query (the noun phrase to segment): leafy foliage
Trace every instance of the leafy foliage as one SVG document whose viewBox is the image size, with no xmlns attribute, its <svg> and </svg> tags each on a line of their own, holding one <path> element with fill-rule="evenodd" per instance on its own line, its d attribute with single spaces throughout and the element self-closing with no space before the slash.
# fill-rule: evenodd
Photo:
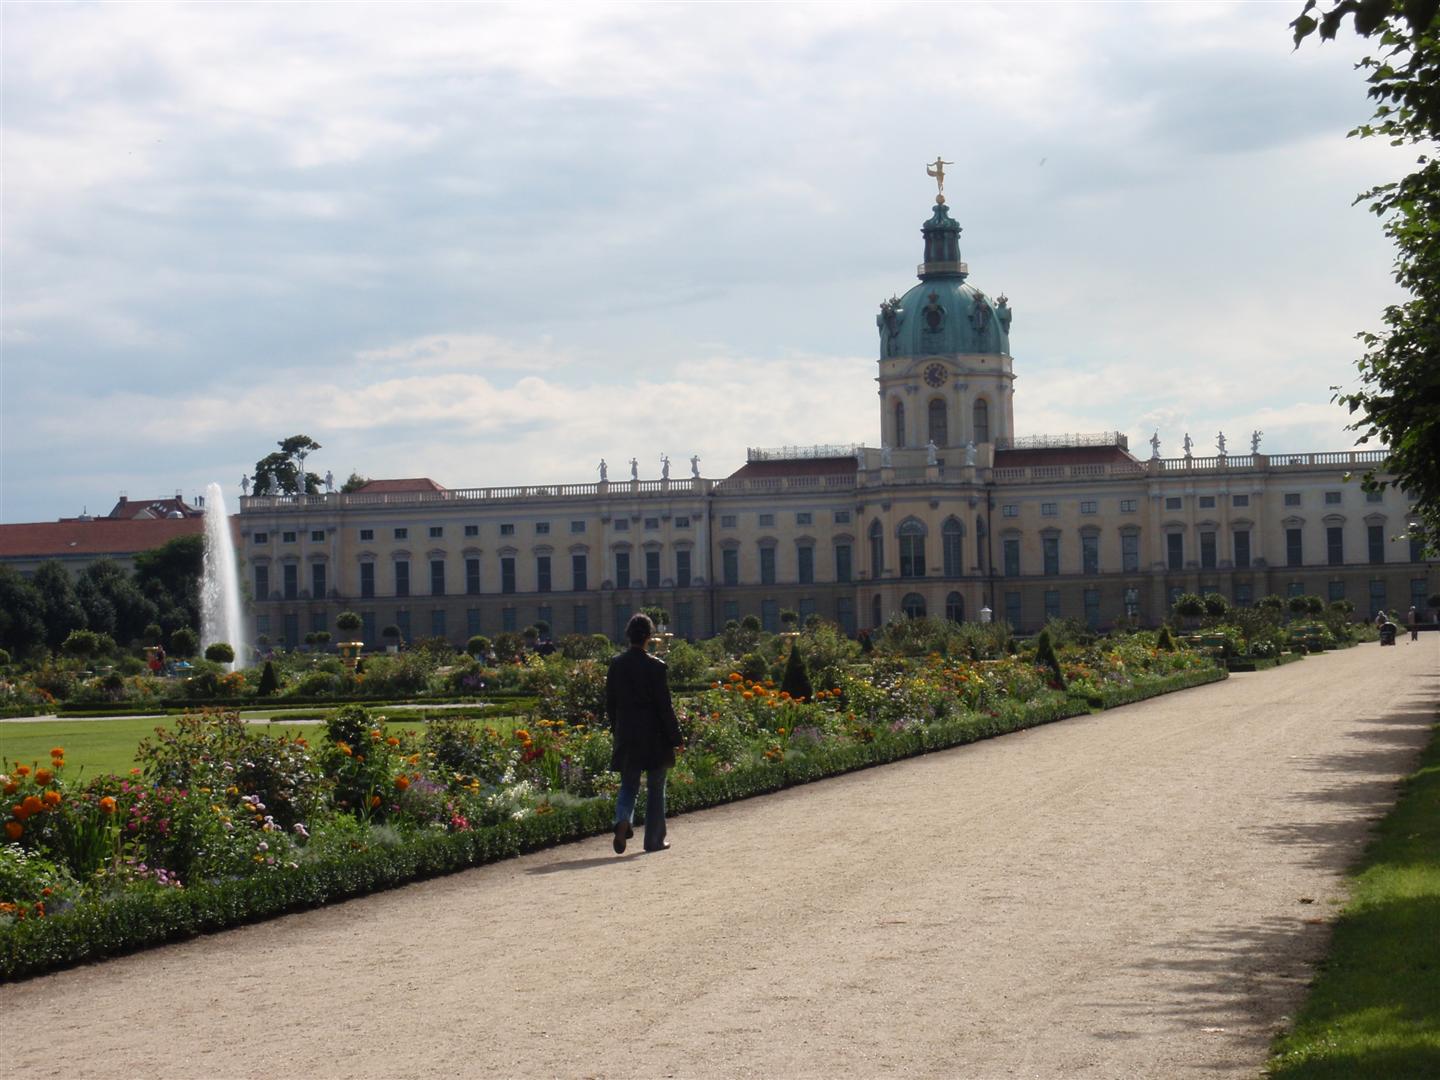
<svg viewBox="0 0 1440 1080">
<path fill-rule="evenodd" d="M 301 477 L 298 454 L 302 451 L 307 452 L 320 449 L 322 445 L 305 435 L 294 435 L 278 442 L 280 449 L 259 460 L 255 466 L 253 494 L 258 495 L 280 495 L 315 494 L 320 491 L 321 478 L 313 472 L 307 472 Z"/>
</svg>

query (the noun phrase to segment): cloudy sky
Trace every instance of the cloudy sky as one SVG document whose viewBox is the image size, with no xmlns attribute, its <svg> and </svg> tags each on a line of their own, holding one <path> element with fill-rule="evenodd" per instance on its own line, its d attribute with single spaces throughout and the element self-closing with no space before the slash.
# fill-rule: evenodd
<svg viewBox="0 0 1440 1080">
<path fill-rule="evenodd" d="M 1157 427 L 1169 456 L 1189 430 L 1203 449 L 1224 429 L 1234 451 L 1259 427 L 1271 453 L 1351 447 L 1329 387 L 1353 381 L 1354 339 L 1394 297 L 1388 244 L 1354 194 L 1402 172 L 1413 155 L 1344 135 L 1370 115 L 1353 40 L 1292 52 L 1287 26 L 1301 2 L 1268 4 L 798 5 L 4 4 L 3 9 L 3 374 L 0 521 L 34 521 L 108 509 L 121 490 L 136 499 L 237 482 L 280 438 L 303 431 L 324 445 L 308 464 L 322 475 L 429 476 L 450 487 L 593 480 L 600 457 L 658 476 L 661 452 L 720 477 L 741 465 L 747 446 L 878 441 L 876 304 L 911 285 L 934 189 L 923 165 L 938 154 L 954 162 L 946 189 L 975 285 L 1012 298 L 1017 428 L 1024 433 L 1125 430 L 1138 450 Z"/>
</svg>

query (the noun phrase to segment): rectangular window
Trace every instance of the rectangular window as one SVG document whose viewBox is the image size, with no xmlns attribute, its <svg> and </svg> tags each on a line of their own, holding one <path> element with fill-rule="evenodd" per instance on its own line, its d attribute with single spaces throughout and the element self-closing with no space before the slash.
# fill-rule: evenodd
<svg viewBox="0 0 1440 1080">
<path fill-rule="evenodd" d="M 1164 501 L 1164 506 L 1167 511 L 1180 510 L 1183 508 L 1183 497 L 1166 497 Z"/>
<path fill-rule="evenodd" d="M 286 531 L 282 533 L 282 543 L 292 544 L 297 542 L 297 533 L 294 531 Z"/>
<path fill-rule="evenodd" d="M 1414 534 L 1410 534 L 1408 538 L 1409 552 L 1409 562 L 1416 563 L 1425 561 L 1425 545 L 1422 539 Z"/>
<path fill-rule="evenodd" d="M 535 522 L 535 535 L 549 535 L 550 531 L 550 523 L 547 521 Z"/>
<path fill-rule="evenodd" d="M 1331 526 L 1326 528 L 1327 564 L 1332 565 L 1342 565 L 1344 561 L 1343 540 L 1343 527 Z"/>
<path fill-rule="evenodd" d="M 252 543 L 258 545 L 268 544 L 268 532 L 255 532 L 252 537 Z M 364 539 L 363 532 L 367 530 L 362 530 L 362 539 Z"/>
<path fill-rule="evenodd" d="M 504 556 L 500 558 L 501 576 L 501 593 L 510 594 L 516 593 L 516 575 L 515 558 L 511 556 Z"/>
<path fill-rule="evenodd" d="M 297 648 L 300 643 L 299 618 L 297 613 L 286 613 L 283 618 L 283 643 L 288 648 Z"/>
<path fill-rule="evenodd" d="M 615 605 L 614 612 L 616 627 L 615 637 L 623 640 L 625 637 L 625 632 L 631 613 L 630 604 L 620 603 Z"/>
<path fill-rule="evenodd" d="M 587 554 L 572 554 L 572 591 L 581 592 L 586 591 L 588 587 L 587 580 Z"/>
<path fill-rule="evenodd" d="M 1299 566 L 1303 564 L 1302 537 L 1302 531 L 1298 528 L 1287 528 L 1285 532 L 1286 542 L 1286 565 L 1292 567 Z"/>
<path fill-rule="evenodd" d="M 375 594 L 375 564 L 371 562 L 364 562 L 359 565 L 360 577 L 360 598 L 373 598 Z"/>
<path fill-rule="evenodd" d="M 646 587 L 652 589 L 659 588 L 661 578 L 660 571 L 660 550 L 648 550 L 644 552 L 645 568 L 645 577 Z"/>
<path fill-rule="evenodd" d="M 412 640 L 411 627 L 411 613 L 407 610 L 401 610 L 396 613 L 396 623 L 401 631 L 400 640 L 408 642 Z"/>
<path fill-rule="evenodd" d="M 836 599 L 836 618 L 842 630 L 848 635 L 853 635 L 856 631 L 853 598 L 843 596 Z"/>
<path fill-rule="evenodd" d="M 840 583 L 849 583 L 852 579 L 852 557 L 851 544 L 836 544 L 835 549 L 835 580 Z"/>
<path fill-rule="evenodd" d="M 1094 575 L 1099 573 L 1099 536 L 1086 534 L 1081 536 L 1082 556 L 1082 573 L 1088 575 Z"/>
<path fill-rule="evenodd" d="M 326 539 L 326 531 L 322 529 L 310 531 L 310 541 L 314 543 L 323 543 Z"/>
<path fill-rule="evenodd" d="M 1138 532 L 1126 532 L 1121 534 L 1122 556 L 1122 571 L 1128 573 L 1139 572 L 1139 555 L 1140 537 Z"/>
<path fill-rule="evenodd" d="M 796 524 L 802 526 L 810 526 L 813 522 L 813 514 L 810 512 L 797 512 L 796 517 Z"/>
<path fill-rule="evenodd" d="M 536 572 L 537 592 L 546 593 L 551 592 L 551 557 L 547 555 L 536 556 Z"/>
<path fill-rule="evenodd" d="M 1183 569 L 1183 533 L 1170 533 L 1166 535 L 1167 551 L 1167 566 L 1169 570 L 1176 571 Z"/>
<path fill-rule="evenodd" d="M 1383 491 L 1366 491 L 1366 501 L 1369 503 L 1382 503 L 1384 498 Z"/>
<path fill-rule="evenodd" d="M 1342 493 L 1339 491 L 1326 491 L 1324 494 L 1324 505 L 1339 505 L 1342 501 Z"/>
<path fill-rule="evenodd" d="M 675 632 L 680 638 L 688 640 L 694 637 L 693 603 L 688 600 L 683 601 L 677 601 L 675 615 L 676 623 Z"/>
<path fill-rule="evenodd" d="M 851 521 L 851 512 L 848 510 L 836 510 L 833 514 L 833 520 L 835 524 L 849 524 Z"/>
<path fill-rule="evenodd" d="M 1010 518 L 1018 517 L 1019 513 L 1019 508 L 1018 504 L 1002 504 L 1002 516 Z"/>
<path fill-rule="evenodd" d="M 408 597 L 410 593 L 409 562 L 405 560 L 398 560 L 393 563 L 394 577 L 394 596 L 399 597 Z"/>
<path fill-rule="evenodd" d="M 1345 584 L 1343 580 L 1336 579 L 1328 582 L 1328 601 L 1333 602 L 1345 599 Z"/>
<path fill-rule="evenodd" d="M 1216 497 L 1212 495 L 1207 497 L 1203 495 L 1198 497 L 1198 506 L 1202 509 L 1212 509 L 1216 507 Z"/>
<path fill-rule="evenodd" d="M 573 629 L 574 633 L 583 635 L 590 633 L 589 606 L 585 604 L 575 604 L 572 610 Z"/>
<path fill-rule="evenodd" d="M 373 645 L 378 641 L 379 637 L 377 630 L 377 619 L 375 611 L 363 611 L 361 615 L 362 619 L 361 640 L 368 645 Z"/>
<path fill-rule="evenodd" d="M 771 547 L 764 547 L 759 549 L 760 567 L 760 578 L 761 584 L 769 585 L 775 583 L 776 575 L 775 548 Z"/>
<path fill-rule="evenodd" d="M 1298 492 L 1288 492 L 1283 494 L 1283 505 L 1288 508 L 1297 507 L 1302 506 L 1302 495 Z"/>
<path fill-rule="evenodd" d="M 738 622 L 740 615 L 738 602 L 734 601 L 725 601 L 723 605 L 723 615 L 725 622 Z"/>
<path fill-rule="evenodd" d="M 616 531 L 628 531 L 630 523 L 629 518 L 619 517 L 612 520 L 612 528 Z"/>
<path fill-rule="evenodd" d="M 393 539 L 398 540 L 404 540 L 408 539 L 408 528 L 401 527 L 393 529 Z"/>
<path fill-rule="evenodd" d="M 1199 533 L 1200 547 L 1200 561 L 1202 569 L 1214 569 L 1217 565 L 1217 552 L 1216 533 L 1212 531 L 1203 531 Z"/>
<path fill-rule="evenodd" d="M 1410 591 L 1411 605 L 1416 609 L 1417 619 L 1424 619 L 1424 613 L 1428 602 L 1427 595 L 1427 578 L 1411 578 L 1410 585 Z M 1440 612 L 1432 612 L 1431 617 L 1432 621 Z"/>
<path fill-rule="evenodd" d="M 1020 539 L 1015 537 L 1008 537 L 1003 539 L 1003 557 L 1004 575 L 1008 577 L 1015 577 L 1020 575 Z"/>
<path fill-rule="evenodd" d="M 1005 619 L 1012 628 L 1019 628 L 1022 623 L 1022 594 L 1018 591 L 1007 591 L 1004 596 Z"/>
<path fill-rule="evenodd" d="M 1083 515 L 1092 515 L 1097 513 L 1097 501 L 1093 500 L 1082 500 L 1080 503 L 1080 513 Z"/>
<path fill-rule="evenodd" d="M 615 588 L 624 589 L 630 587 L 630 556 L 628 551 L 615 552 Z"/>
<path fill-rule="evenodd" d="M 728 586 L 734 586 L 739 584 L 738 563 L 738 550 L 734 548 L 727 548 L 722 550 L 722 579 L 724 584 Z"/>
<path fill-rule="evenodd" d="M 1138 506 L 1138 499 L 1120 499 L 1120 511 L 1123 513 L 1132 513 L 1137 512 Z"/>
<path fill-rule="evenodd" d="M 479 558 L 467 558 L 465 562 L 466 584 L 466 595 L 478 595 L 481 591 L 481 562 Z"/>
<path fill-rule="evenodd" d="M 814 546 L 804 545 L 797 548 L 797 579 L 799 584 L 814 584 Z"/>
<path fill-rule="evenodd" d="M 326 631 L 327 627 L 327 621 L 325 612 L 312 612 L 310 616 L 310 630 L 317 633 Z"/>
<path fill-rule="evenodd" d="M 466 630 L 467 636 L 473 637 L 481 633 L 481 624 L 480 609 L 476 608 L 468 608 L 466 611 Z"/>
<path fill-rule="evenodd" d="M 1384 526 L 1376 524 L 1367 526 L 1368 554 L 1369 562 L 1373 564 L 1385 563 L 1385 545 Z"/>
<path fill-rule="evenodd" d="M 1084 592 L 1084 607 L 1086 623 L 1090 629 L 1098 629 L 1100 622 L 1100 590 L 1095 588 L 1086 588 Z"/>
<path fill-rule="evenodd" d="M 445 570 L 445 561 L 441 559 L 431 559 L 430 564 L 430 595 L 435 596 L 442 596 L 446 593 Z"/>
<path fill-rule="evenodd" d="M 581 534 L 585 532 L 586 528 L 586 522 L 582 520 L 572 520 L 569 525 L 571 534 Z"/>
<path fill-rule="evenodd" d="M 254 595 L 257 600 L 268 600 L 270 591 L 269 582 L 269 565 L 255 565 L 254 570 Z"/>
<path fill-rule="evenodd" d="M 771 599 L 763 599 L 761 605 L 761 617 L 762 627 L 767 633 L 779 633 L 780 627 L 778 615 L 779 609 L 778 601 Z"/>
<path fill-rule="evenodd" d="M 327 564 L 322 562 L 311 563 L 311 596 L 315 599 L 325 599 L 327 595 Z"/>
<path fill-rule="evenodd" d="M 1386 582 L 1382 579 L 1371 579 L 1369 584 L 1370 612 L 1375 613 L 1388 610 Z"/>
<path fill-rule="evenodd" d="M 657 517 L 646 517 L 644 520 L 644 528 L 647 530 L 658 530 L 660 527 L 660 519 Z"/>
<path fill-rule="evenodd" d="M 282 566 L 282 595 L 286 600 L 298 598 L 298 565 L 290 563 Z"/>
<path fill-rule="evenodd" d="M 758 516 L 758 524 L 762 527 L 773 527 L 775 523 L 775 517 L 774 513 L 760 513 Z"/>
<path fill-rule="evenodd" d="M 676 529 L 687 529 L 691 527 L 691 522 L 689 516 L 676 516 L 673 521 L 673 527 Z"/>
<path fill-rule="evenodd" d="M 737 515 L 731 514 L 722 514 L 720 518 L 720 524 L 722 528 L 735 528 L 737 525 Z"/>
<path fill-rule="evenodd" d="M 502 620 L 502 631 L 509 632 L 516 632 L 518 625 L 517 609 L 512 606 L 506 606 L 501 610 Z"/>
<path fill-rule="evenodd" d="M 431 636 L 441 638 L 446 637 L 446 609 L 438 608 L 431 611 L 431 623 L 430 630 Z"/>
<path fill-rule="evenodd" d="M 1236 494 L 1232 496 L 1232 507 L 1248 507 L 1250 498 L 1248 494 Z"/>
<path fill-rule="evenodd" d="M 501 536 L 513 536 L 515 531 L 515 527 L 513 523 L 501 523 L 499 527 L 499 532 Z"/>
<path fill-rule="evenodd" d="M 374 538 L 374 529 L 363 528 L 359 530 L 359 540 L 363 542 L 373 542 Z"/>
<path fill-rule="evenodd" d="M 676 569 L 676 575 L 675 579 L 677 588 L 688 588 L 691 584 L 691 552 L 688 548 L 675 551 Z"/>
<path fill-rule="evenodd" d="M 438 539 L 443 538 L 444 530 L 443 526 L 430 526 L 428 529 L 428 537 L 431 539 Z"/>
<path fill-rule="evenodd" d="M 1046 619 L 1057 619 L 1061 616 L 1060 593 L 1059 589 L 1047 589 L 1044 594 L 1044 606 Z"/>
<path fill-rule="evenodd" d="M 1041 515 L 1044 517 L 1053 517 L 1058 516 L 1058 504 L 1053 502 L 1045 502 L 1041 504 Z"/>
<path fill-rule="evenodd" d="M 1234 601 L 1237 606 L 1246 607 L 1251 605 L 1253 598 L 1253 589 L 1251 584 L 1247 583 L 1235 583 L 1233 587 Z"/>
<path fill-rule="evenodd" d="M 476 524 L 469 524 L 464 526 L 464 536 L 467 538 L 474 538 L 479 536 L 479 526 Z"/>
<path fill-rule="evenodd" d="M 1287 584 L 1287 596 L 1291 597 L 1305 595 L 1305 590 L 1303 582 L 1294 581 Z"/>
<path fill-rule="evenodd" d="M 1054 576 L 1060 574 L 1059 561 L 1059 537 L 1042 537 L 1043 571 L 1045 575 Z"/>
<path fill-rule="evenodd" d="M 553 609 L 548 605 L 539 605 L 537 609 L 537 622 L 546 624 L 547 630 L 543 636 L 547 639 L 552 638 L 554 625 L 553 616 Z"/>
<path fill-rule="evenodd" d="M 1249 530 L 1239 530 L 1234 533 L 1234 566 L 1238 569 L 1249 568 L 1251 564 L 1251 539 Z"/>
</svg>

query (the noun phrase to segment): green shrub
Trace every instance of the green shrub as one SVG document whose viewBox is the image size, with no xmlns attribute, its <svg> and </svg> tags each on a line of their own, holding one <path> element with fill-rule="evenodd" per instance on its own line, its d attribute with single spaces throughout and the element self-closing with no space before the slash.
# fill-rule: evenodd
<svg viewBox="0 0 1440 1080">
<path fill-rule="evenodd" d="M 1161 626 L 1156 642 L 1157 649 L 1164 651 L 1172 652 L 1176 650 L 1176 644 L 1168 624 Z"/>
<path fill-rule="evenodd" d="M 170 653 L 177 657 L 186 659 L 195 658 L 199 649 L 199 639 L 195 631 L 187 627 L 182 627 L 171 633 L 170 644 Z"/>
<path fill-rule="evenodd" d="M 267 659 L 264 666 L 257 692 L 257 696 L 266 697 L 275 694 L 278 688 L 278 681 L 273 663 Z"/>
<path fill-rule="evenodd" d="M 1206 615 L 1216 618 L 1224 617 L 1229 611 L 1231 606 L 1228 600 L 1219 593 L 1212 592 L 1204 595 L 1202 599 Z"/>
<path fill-rule="evenodd" d="M 207 660 L 217 663 L 225 664 L 232 663 L 236 656 L 233 648 L 230 644 L 223 642 L 216 642 L 206 647 L 204 655 Z"/>
<path fill-rule="evenodd" d="M 799 639 L 792 643 L 781 683 L 782 692 L 789 693 L 792 698 L 807 701 L 813 698 L 814 694 L 802 654 Z"/>
<path fill-rule="evenodd" d="M 1184 617 L 1193 618 L 1203 616 L 1206 612 L 1205 602 L 1199 595 L 1191 593 L 1185 593 L 1178 596 L 1172 604 L 1172 609 L 1175 614 Z"/>
<path fill-rule="evenodd" d="M 765 658 L 760 654 L 752 652 L 742 656 L 735 668 L 746 680 L 755 681 L 763 681 L 769 677 L 769 666 Z"/>
<path fill-rule="evenodd" d="M 1036 649 L 1036 660 L 1050 669 L 1055 684 L 1061 689 L 1065 688 L 1066 682 L 1049 628 L 1042 630 L 1037 638 Z"/>
</svg>

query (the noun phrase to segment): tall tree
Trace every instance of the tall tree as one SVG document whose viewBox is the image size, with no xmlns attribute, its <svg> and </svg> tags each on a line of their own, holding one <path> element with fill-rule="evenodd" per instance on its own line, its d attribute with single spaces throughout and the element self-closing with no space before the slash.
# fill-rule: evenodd
<svg viewBox="0 0 1440 1080">
<path fill-rule="evenodd" d="M 58 561 L 51 560 L 43 563 L 38 567 L 32 581 L 40 599 L 45 630 L 44 637 L 45 644 L 52 649 L 58 649 L 72 631 L 86 628 L 86 615 L 77 598 L 73 580 L 68 570 Z"/>
<path fill-rule="evenodd" d="M 302 472 L 302 455 L 321 448 L 320 444 L 305 434 L 291 436 L 278 442 L 280 449 L 257 461 L 255 468 L 253 494 L 258 495 L 293 495 L 302 493 L 315 494 L 320 491 L 321 478 L 313 472 Z"/>
<path fill-rule="evenodd" d="M 1320 14 L 1316 0 L 1308 0 L 1292 26 L 1296 47 L 1317 31 L 1322 41 L 1333 40 L 1348 16 L 1356 33 L 1379 47 L 1360 62 L 1375 108 L 1373 120 L 1349 133 L 1353 136 L 1388 139 L 1393 145 L 1420 146 L 1416 169 L 1397 182 L 1378 185 L 1359 196 L 1382 220 L 1385 233 L 1395 244 L 1394 276 L 1409 298 L 1384 310 L 1384 330 L 1357 335 L 1367 351 L 1358 362 L 1361 388 L 1349 393 L 1336 388 L 1336 399 L 1349 408 L 1362 443 L 1375 438 L 1389 449 L 1383 466 L 1364 475 L 1367 489 L 1397 485 L 1414 500 L 1417 524 L 1431 552 L 1440 547 L 1440 161 L 1433 155 L 1440 135 L 1440 0 L 1342 0 Z"/>
<path fill-rule="evenodd" d="M 45 635 L 44 610 L 39 593 L 33 583 L 11 567 L 0 565 L 0 647 L 18 657 L 35 646 L 43 643 Z"/>
<path fill-rule="evenodd" d="M 200 581 L 203 570 L 204 537 L 199 535 L 176 537 L 158 548 L 137 553 L 135 557 L 135 582 L 145 597 L 156 605 L 158 622 L 168 634 L 182 627 L 198 627 L 200 623 Z"/>
<path fill-rule="evenodd" d="M 111 560 L 99 560 L 86 567 L 76 581 L 76 596 L 85 612 L 89 629 L 110 635 L 123 645 L 144 636 L 144 629 L 158 614 L 155 604 L 146 598 L 129 574 L 117 563 Z"/>
</svg>

